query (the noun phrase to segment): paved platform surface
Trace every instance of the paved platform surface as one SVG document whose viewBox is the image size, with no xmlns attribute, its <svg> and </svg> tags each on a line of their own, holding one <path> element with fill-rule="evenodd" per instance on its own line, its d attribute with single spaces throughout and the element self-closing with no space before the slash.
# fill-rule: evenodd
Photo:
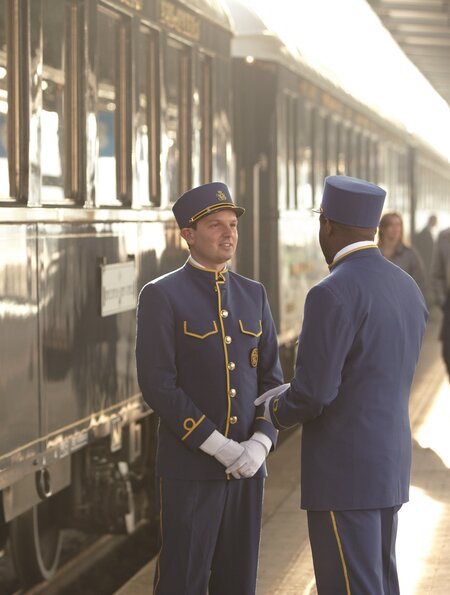
<svg viewBox="0 0 450 595">
<path fill-rule="evenodd" d="M 399 511 L 399 530 L 397 544 L 397 555 L 402 595 L 450 595 L 450 388 L 440 354 L 440 344 L 438 340 L 439 316 L 435 312 L 429 325 L 412 389 L 410 411 L 414 441 L 410 502 Z M 299 508 L 299 457 L 301 429 L 287 439 L 268 460 L 269 473 L 265 494 L 261 548 L 258 577 L 257 595 L 317 595 L 307 532 L 306 513 Z M 140 595 L 152 593 L 151 588 L 155 561 L 152 561 L 115 595 Z"/>
</svg>

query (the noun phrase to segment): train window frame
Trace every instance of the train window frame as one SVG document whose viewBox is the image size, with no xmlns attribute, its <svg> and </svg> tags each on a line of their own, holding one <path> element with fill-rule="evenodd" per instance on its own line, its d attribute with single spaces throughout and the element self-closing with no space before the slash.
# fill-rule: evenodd
<svg viewBox="0 0 450 595">
<path fill-rule="evenodd" d="M 105 3 L 99 2 L 97 6 L 97 24 L 100 16 L 105 17 L 114 23 L 116 40 L 114 54 L 113 73 L 114 79 L 111 87 L 115 93 L 110 99 L 114 99 L 115 105 L 113 122 L 114 126 L 114 150 L 115 186 L 114 191 L 115 197 L 110 200 L 103 200 L 99 195 L 99 174 L 96 172 L 95 187 L 95 207 L 100 208 L 130 207 L 132 203 L 131 126 L 131 99 L 132 79 L 131 56 L 131 37 L 132 17 L 128 14 L 116 9 Z M 97 138 L 99 141 L 99 108 L 102 101 L 99 101 L 101 85 L 99 71 L 100 52 L 97 51 L 96 75 L 97 79 L 97 100 L 95 108 L 97 123 Z M 105 84 L 104 99 L 108 99 L 108 91 Z M 97 164 L 100 164 L 100 154 L 97 154 Z M 102 46 L 98 44 L 97 49 Z"/>
</svg>

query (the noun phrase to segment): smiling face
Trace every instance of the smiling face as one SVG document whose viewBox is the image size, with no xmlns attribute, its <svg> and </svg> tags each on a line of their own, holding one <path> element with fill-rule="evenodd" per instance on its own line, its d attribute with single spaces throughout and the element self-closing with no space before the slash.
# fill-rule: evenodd
<svg viewBox="0 0 450 595">
<path fill-rule="evenodd" d="M 228 260 L 232 258 L 236 250 L 238 238 L 237 225 L 237 217 L 235 213 L 232 209 L 225 209 L 204 217 L 197 221 L 195 228 L 183 228 L 180 233 L 189 246 L 193 258 L 199 263 L 207 268 L 221 271 Z"/>
</svg>

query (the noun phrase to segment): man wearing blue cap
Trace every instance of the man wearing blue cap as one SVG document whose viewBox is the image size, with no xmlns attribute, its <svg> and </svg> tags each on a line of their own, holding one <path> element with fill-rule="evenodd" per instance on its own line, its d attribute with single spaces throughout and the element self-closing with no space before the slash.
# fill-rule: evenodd
<svg viewBox="0 0 450 595">
<path fill-rule="evenodd" d="M 310 290 L 306 298 L 302 330 L 300 335 L 295 375 L 290 384 L 269 391 L 256 400 L 257 406 L 265 401 L 265 414 L 279 430 L 303 423 L 301 458 L 301 507 L 307 510 L 309 531 L 318 595 L 395 595 L 399 593 L 395 554 L 397 511 L 408 500 L 411 458 L 411 436 L 408 412 L 409 393 L 427 320 L 427 312 L 423 296 L 412 278 L 383 257 L 373 241 L 382 211 L 385 195 L 384 190 L 366 181 L 344 176 L 331 176 L 326 179 L 320 211 L 320 244 L 331 274 Z"/>
<path fill-rule="evenodd" d="M 157 460 L 160 506 L 160 548 L 154 582 L 154 594 L 159 595 L 206 595 L 251 595 L 255 592 L 264 478 L 266 474 L 265 458 L 276 441 L 277 431 L 264 416 L 264 407 L 255 410 L 254 401 L 257 395 L 282 383 L 276 332 L 263 285 L 228 270 L 227 262 L 235 253 L 237 242 L 237 220 L 245 210 L 235 205 L 225 184 L 214 182 L 189 190 L 174 204 L 173 211 L 184 238 L 190 249 L 190 257 L 183 267 L 146 285 L 139 296 L 136 352 L 139 383 L 145 400 L 160 416 Z"/>
</svg>

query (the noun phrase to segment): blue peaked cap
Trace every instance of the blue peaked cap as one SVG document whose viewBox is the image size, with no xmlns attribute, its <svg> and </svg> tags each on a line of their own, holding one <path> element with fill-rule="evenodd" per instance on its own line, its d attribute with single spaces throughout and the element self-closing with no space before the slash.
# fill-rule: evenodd
<svg viewBox="0 0 450 595">
<path fill-rule="evenodd" d="M 376 185 L 364 180 L 346 176 L 341 175 L 337 176 L 328 176 L 325 181 L 320 211 L 328 219 L 347 225 L 366 228 L 373 228 L 378 227 L 386 194 L 385 190 Z"/>
<path fill-rule="evenodd" d="M 227 185 L 221 182 L 212 182 L 191 189 L 186 192 L 177 199 L 172 208 L 175 217 L 180 229 L 188 227 L 203 217 L 209 215 L 214 212 L 226 209 L 233 209 L 238 218 L 245 212 L 244 208 L 236 206 L 234 203 Z"/>
</svg>

